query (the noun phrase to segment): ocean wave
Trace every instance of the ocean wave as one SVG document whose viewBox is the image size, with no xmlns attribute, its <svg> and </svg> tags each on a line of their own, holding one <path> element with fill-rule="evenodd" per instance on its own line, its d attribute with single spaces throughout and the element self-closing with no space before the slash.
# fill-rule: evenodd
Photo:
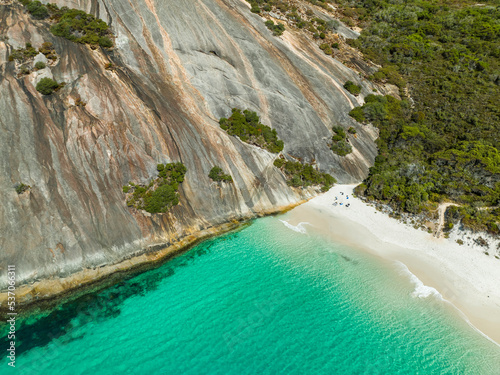
<svg viewBox="0 0 500 375">
<path fill-rule="evenodd" d="M 411 294 L 412 297 L 417 298 L 427 298 L 431 296 L 443 300 L 442 296 L 435 288 L 428 286 L 424 285 L 424 283 L 416 276 L 402 263 L 400 263 L 401 267 L 405 273 L 407 273 L 411 281 L 415 286 L 414 290 Z"/>
<path fill-rule="evenodd" d="M 311 225 L 310 223 L 306 222 L 301 222 L 296 226 L 294 226 L 286 221 L 280 219 L 281 222 L 288 228 L 294 231 L 299 233 L 306 234 L 307 232 L 306 227 L 305 229 L 304 225 Z"/>
</svg>

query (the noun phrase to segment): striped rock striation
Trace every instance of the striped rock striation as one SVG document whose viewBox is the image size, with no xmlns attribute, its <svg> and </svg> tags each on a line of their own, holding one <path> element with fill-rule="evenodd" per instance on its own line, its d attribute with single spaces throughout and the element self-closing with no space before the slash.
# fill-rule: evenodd
<svg viewBox="0 0 500 375">
<path fill-rule="evenodd" d="M 285 143 L 284 155 L 308 162 L 314 162 L 320 170 L 331 174 L 341 182 L 356 182 L 365 177 L 376 155 L 376 129 L 355 123 L 347 113 L 373 89 L 354 72 L 323 52 L 308 38 L 291 29 L 278 39 L 267 29 L 261 17 L 251 13 L 246 2 L 238 0 L 129 0 L 58 0 L 58 5 L 82 9 L 108 22 L 116 38 L 113 50 L 93 49 L 52 35 L 49 22 L 34 20 L 17 1 L 0 5 L 0 236 L 0 290 L 7 288 L 7 265 L 16 264 L 18 286 L 50 279 L 68 277 L 82 271 L 115 264 L 139 255 L 153 246 L 167 246 L 205 229 L 290 207 L 318 193 L 315 189 L 299 190 L 288 187 L 284 176 L 273 164 L 276 155 L 243 142 L 220 129 L 218 119 L 229 115 L 233 107 L 256 110 L 264 124 L 271 125 Z M 127 207 L 122 187 L 130 181 L 146 183 L 156 176 L 156 164 L 179 161 L 187 167 L 186 179 L 180 186 L 180 204 L 165 214 L 152 214 Z M 59 57 L 54 66 L 18 77 L 15 64 L 7 59 L 12 50 L 24 46 L 27 41 L 37 48 L 44 42 L 52 42 Z M 352 138 L 353 153 L 345 157 L 336 156 L 328 147 L 332 125 L 355 126 L 358 135 Z M 34 89 L 41 76 L 50 76 L 66 85 L 53 95 L 43 96 Z M 212 183 L 207 174 L 215 164 L 233 176 L 234 184 Z M 358 99 L 341 87 L 348 79 L 362 85 L 362 94 Z M 19 195 L 14 188 L 20 182 L 31 188 Z M 38 298 L 34 291 L 26 300 Z M 104 68 L 110 62 L 115 69 Z"/>
</svg>

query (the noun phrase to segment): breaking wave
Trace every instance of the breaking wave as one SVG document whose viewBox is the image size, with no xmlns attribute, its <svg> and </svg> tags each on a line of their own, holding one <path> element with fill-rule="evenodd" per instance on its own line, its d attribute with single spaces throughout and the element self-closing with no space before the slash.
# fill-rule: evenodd
<svg viewBox="0 0 500 375">
<path fill-rule="evenodd" d="M 434 288 L 429 286 L 424 285 L 423 282 L 408 269 L 407 266 L 402 263 L 399 263 L 404 273 L 407 273 L 411 281 L 415 286 L 414 290 L 411 294 L 412 297 L 417 298 L 427 298 L 433 296 L 439 299 L 443 299 L 442 295 Z"/>
<path fill-rule="evenodd" d="M 288 228 L 294 231 L 299 233 L 306 234 L 307 232 L 306 227 L 305 229 L 304 225 L 311 225 L 310 223 L 306 222 L 301 222 L 296 226 L 294 226 L 286 221 L 280 219 L 281 222 Z"/>
</svg>

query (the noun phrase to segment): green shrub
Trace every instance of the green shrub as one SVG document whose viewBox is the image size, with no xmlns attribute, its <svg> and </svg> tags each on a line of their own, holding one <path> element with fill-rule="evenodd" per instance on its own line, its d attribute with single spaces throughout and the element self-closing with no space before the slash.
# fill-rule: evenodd
<svg viewBox="0 0 500 375">
<path fill-rule="evenodd" d="M 179 202 L 179 198 L 175 188 L 171 185 L 166 184 L 160 186 L 156 189 L 152 191 L 151 195 L 146 195 L 145 202 L 145 210 L 151 213 L 160 213 L 168 211 L 171 207 L 177 205 Z"/>
<path fill-rule="evenodd" d="M 360 94 L 361 92 L 361 87 L 355 84 L 351 81 L 347 81 L 344 85 L 343 87 L 352 94 L 356 96 Z"/>
<path fill-rule="evenodd" d="M 99 45 L 104 48 L 109 48 L 113 47 L 113 43 L 109 37 L 103 36 L 105 37 L 100 37 L 98 40 Z"/>
<path fill-rule="evenodd" d="M 17 194 L 19 195 L 23 193 L 31 188 L 30 186 L 23 183 L 19 183 L 15 185 L 15 189 Z"/>
<path fill-rule="evenodd" d="M 317 171 L 311 164 L 303 164 L 299 162 L 286 161 L 283 159 L 275 159 L 274 165 L 283 170 L 284 173 L 287 179 L 287 183 L 289 186 L 296 187 L 321 186 L 321 191 L 328 191 L 336 181 L 331 175 Z"/>
<path fill-rule="evenodd" d="M 30 68 L 26 65 L 21 65 L 19 69 L 19 73 L 22 75 L 27 75 L 31 73 Z"/>
<path fill-rule="evenodd" d="M 331 150 L 336 154 L 340 156 L 345 156 L 352 152 L 352 146 L 344 140 L 339 140 L 341 141 L 333 142 L 335 143 L 331 146 Z"/>
<path fill-rule="evenodd" d="M 285 161 L 285 160 L 281 158 L 276 158 L 278 159 L 275 159 L 273 163 L 277 168 L 281 168 L 284 165 Z"/>
<path fill-rule="evenodd" d="M 273 31 L 273 35 L 278 36 L 282 35 L 285 30 L 285 26 L 281 23 L 273 24 L 275 23 L 271 20 L 269 20 L 265 22 L 265 24 L 269 30 Z"/>
<path fill-rule="evenodd" d="M 353 135 L 357 133 L 356 129 L 353 127 L 349 127 L 348 132 L 349 134 L 353 134 Z"/>
<path fill-rule="evenodd" d="M 278 153 L 282 151 L 284 147 L 284 142 L 278 139 L 276 130 L 260 123 L 260 120 L 256 112 L 245 110 L 243 112 L 239 109 L 233 108 L 231 117 L 228 119 L 222 117 L 219 121 L 220 127 L 231 135 L 238 136 L 243 141 L 263 148 L 273 153 Z"/>
<path fill-rule="evenodd" d="M 30 59 L 34 57 L 38 54 L 37 50 L 30 44 L 32 43 L 26 43 L 25 49 L 21 48 L 17 49 L 12 52 L 9 56 L 9 61 L 17 60 L 21 62 Z"/>
<path fill-rule="evenodd" d="M 49 95 L 53 93 L 59 86 L 59 84 L 55 80 L 48 78 L 42 78 L 38 83 L 36 86 L 36 90 L 40 92 L 41 94 L 45 95 Z"/>
<path fill-rule="evenodd" d="M 35 64 L 35 68 L 39 70 L 44 69 L 46 66 L 46 64 L 40 61 L 39 61 Z"/>
<path fill-rule="evenodd" d="M 357 122 L 362 123 L 366 122 L 366 119 L 364 115 L 363 108 L 361 107 L 354 107 L 349 113 L 350 116 L 354 118 Z"/>
<path fill-rule="evenodd" d="M 261 11 L 261 10 L 258 4 L 254 2 L 253 4 L 252 2 L 251 11 L 253 13 L 260 13 Z"/>
<path fill-rule="evenodd" d="M 43 19 L 48 17 L 49 16 L 49 12 L 47 7 L 43 5 L 40 1 L 33 1 L 26 4 L 26 7 L 29 13 L 36 19 Z"/>
<path fill-rule="evenodd" d="M 233 180 L 231 176 L 227 174 L 224 173 L 222 169 L 218 166 L 214 166 L 209 173 L 209 177 L 214 181 L 232 182 Z"/>
<path fill-rule="evenodd" d="M 112 47 L 113 43 L 108 36 L 110 34 L 108 25 L 100 19 L 97 19 L 92 15 L 80 10 L 64 7 L 60 8 L 55 4 L 50 4 L 44 5 L 39 1 L 29 1 L 23 0 L 22 3 L 33 17 L 39 19 L 50 17 L 51 21 L 56 22 L 51 26 L 50 30 L 54 35 L 62 37 L 75 42 L 96 45 L 106 48 Z"/>
<path fill-rule="evenodd" d="M 328 29 L 332 31 L 336 31 L 340 25 L 340 22 L 337 20 L 331 20 L 326 23 L 327 30 Z"/>
<path fill-rule="evenodd" d="M 51 42 L 44 42 L 39 49 L 38 52 L 43 54 L 46 56 L 56 52 L 55 51 Z"/>
<path fill-rule="evenodd" d="M 123 193 L 133 192 L 131 197 L 127 201 L 127 206 L 145 210 L 151 213 L 162 213 L 166 212 L 172 207 L 179 203 L 178 186 L 184 181 L 184 177 L 187 170 L 185 166 L 181 163 L 171 163 L 166 165 L 160 164 L 157 165 L 158 177 L 154 179 L 146 186 L 141 186 L 130 182 L 129 185 L 123 187 Z"/>
<path fill-rule="evenodd" d="M 332 129 L 334 133 L 332 137 L 332 141 L 331 150 L 336 154 L 340 156 L 345 156 L 352 152 L 352 146 L 349 144 L 345 130 L 340 126 L 334 126 Z M 349 128 L 349 132 L 353 129 L 355 128 Z"/>
<path fill-rule="evenodd" d="M 333 132 L 337 135 L 341 137 L 342 139 L 346 138 L 346 134 L 344 129 L 340 126 L 336 126 L 332 127 Z"/>
</svg>

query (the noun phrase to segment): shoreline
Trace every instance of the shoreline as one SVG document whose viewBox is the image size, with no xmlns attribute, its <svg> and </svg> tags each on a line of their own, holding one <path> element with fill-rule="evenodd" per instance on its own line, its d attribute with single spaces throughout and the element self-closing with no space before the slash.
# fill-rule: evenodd
<svg viewBox="0 0 500 375">
<path fill-rule="evenodd" d="M 372 206 L 353 196 L 353 190 L 356 185 L 337 185 L 329 191 L 292 210 L 287 220 L 294 226 L 303 221 L 312 225 L 308 230 L 318 231 L 334 240 L 339 241 L 392 262 L 403 271 L 406 267 L 409 280 L 415 284 L 415 298 L 429 298 L 433 295 L 440 297 L 456 309 L 461 317 L 465 319 L 471 326 L 491 341 L 500 346 L 500 289 L 498 285 L 498 276 L 500 272 L 500 260 L 492 256 L 485 255 L 483 247 L 471 245 L 460 245 L 454 241 L 464 234 L 457 230 L 453 231 L 449 239 L 435 237 L 378 211 Z M 343 205 L 334 206 L 335 196 Z M 349 208 L 344 206 L 350 202 Z"/>
<path fill-rule="evenodd" d="M 165 244 L 155 244 L 143 249 L 142 253 L 123 260 L 117 263 L 91 269 L 84 269 L 64 278 L 52 278 L 16 286 L 16 309 L 18 313 L 18 318 L 22 318 L 36 311 L 37 313 L 49 311 L 58 305 L 78 298 L 86 294 L 93 293 L 106 288 L 129 276 L 138 274 L 157 267 L 177 256 L 182 255 L 200 242 L 216 236 L 242 228 L 250 221 L 260 217 L 276 215 L 287 212 L 311 199 L 307 198 L 288 205 L 261 211 L 245 217 L 228 219 L 225 223 L 209 227 L 185 236 L 178 241 L 169 246 Z M 5 315 L 8 311 L 7 301 L 8 297 L 7 291 L 0 291 L 0 314 Z"/>
</svg>

